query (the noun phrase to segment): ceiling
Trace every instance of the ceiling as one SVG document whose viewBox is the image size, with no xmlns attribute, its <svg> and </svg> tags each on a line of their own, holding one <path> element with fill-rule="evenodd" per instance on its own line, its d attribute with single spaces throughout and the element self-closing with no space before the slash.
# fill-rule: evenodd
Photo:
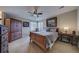
<svg viewBox="0 0 79 59">
<path fill-rule="evenodd" d="M 60 6 L 38 6 L 38 12 L 42 12 L 44 14 L 42 15 L 37 18 L 33 16 L 32 17 L 29 13 L 28 15 L 28 12 L 32 12 L 33 10 L 33 6 L 0 6 L 0 10 L 8 14 L 9 16 L 17 18 L 17 17 L 22 18 L 26 20 L 29 19 L 27 20 L 37 21 L 38 20 L 39 21 L 47 19 L 47 18 L 55 16 L 60 14 L 74 10 L 75 10 L 79 7 L 77 6 L 63 6 L 65 7 L 60 9 Z"/>
</svg>

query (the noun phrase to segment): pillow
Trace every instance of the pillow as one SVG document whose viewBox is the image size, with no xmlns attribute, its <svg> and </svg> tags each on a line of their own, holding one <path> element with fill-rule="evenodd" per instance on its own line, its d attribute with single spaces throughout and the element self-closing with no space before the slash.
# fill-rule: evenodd
<svg viewBox="0 0 79 59">
<path fill-rule="evenodd" d="M 50 32 L 56 32 L 56 28 L 52 28 L 51 27 Z"/>
<path fill-rule="evenodd" d="M 51 27 L 53 28 L 48 28 L 47 31 L 52 32 L 56 32 L 57 27 L 56 29 L 56 27 Z"/>
</svg>

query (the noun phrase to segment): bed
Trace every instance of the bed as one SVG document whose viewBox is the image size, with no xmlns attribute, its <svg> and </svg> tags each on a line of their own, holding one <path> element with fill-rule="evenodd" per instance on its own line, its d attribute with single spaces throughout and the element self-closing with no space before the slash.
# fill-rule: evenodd
<svg viewBox="0 0 79 59">
<path fill-rule="evenodd" d="M 30 42 L 34 42 L 35 43 L 40 47 L 41 47 L 44 52 L 45 50 L 45 52 L 49 50 L 50 47 L 51 49 L 58 37 L 58 33 L 54 31 L 52 32 L 42 31 L 38 31 L 40 32 L 30 32 Z"/>
</svg>

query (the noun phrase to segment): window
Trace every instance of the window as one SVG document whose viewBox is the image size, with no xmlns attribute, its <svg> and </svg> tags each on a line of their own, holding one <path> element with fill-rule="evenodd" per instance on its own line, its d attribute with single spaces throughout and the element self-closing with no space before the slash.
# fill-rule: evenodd
<svg viewBox="0 0 79 59">
<path fill-rule="evenodd" d="M 35 22 L 30 22 L 30 27 L 31 31 L 35 31 L 37 27 L 37 23 Z"/>
<path fill-rule="evenodd" d="M 43 30 L 43 22 L 38 22 L 38 26 L 40 32 L 41 31 Z"/>
<path fill-rule="evenodd" d="M 31 31 L 35 31 L 36 29 L 37 27 L 39 31 L 43 30 L 43 22 L 30 22 L 30 25 Z"/>
</svg>

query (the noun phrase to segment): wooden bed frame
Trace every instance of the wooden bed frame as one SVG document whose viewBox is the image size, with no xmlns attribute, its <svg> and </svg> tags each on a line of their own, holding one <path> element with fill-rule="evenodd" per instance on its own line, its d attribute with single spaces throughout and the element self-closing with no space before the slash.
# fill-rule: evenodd
<svg viewBox="0 0 79 59">
<path fill-rule="evenodd" d="M 46 37 L 32 32 L 30 32 L 30 42 L 32 42 L 36 43 L 39 47 L 43 49 L 44 52 L 48 51 L 49 48 L 46 48 L 46 40 L 45 42 L 46 38 Z"/>
</svg>

